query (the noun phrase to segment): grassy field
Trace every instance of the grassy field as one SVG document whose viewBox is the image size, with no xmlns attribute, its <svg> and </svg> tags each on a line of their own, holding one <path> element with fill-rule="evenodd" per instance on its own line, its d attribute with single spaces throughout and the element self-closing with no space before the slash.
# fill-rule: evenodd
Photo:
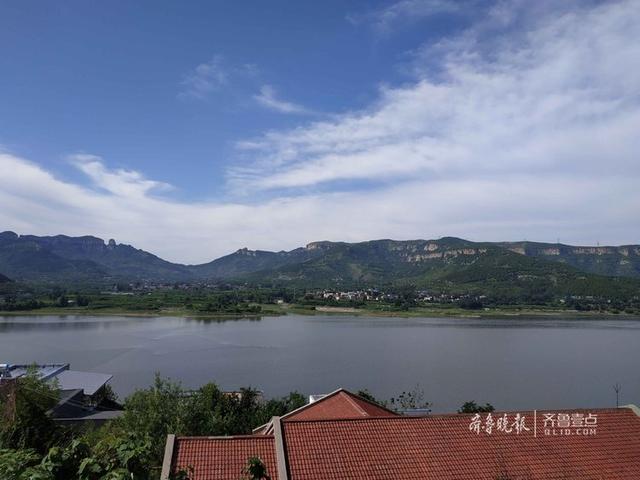
<svg viewBox="0 0 640 480">
<path fill-rule="evenodd" d="M 420 306 L 405 310 L 395 309 L 391 306 L 379 305 L 360 307 L 309 306 L 298 304 L 252 304 L 261 309 L 257 312 L 203 312 L 183 307 L 173 307 L 142 309 L 138 308 L 132 309 L 125 306 L 102 307 L 98 308 L 89 306 L 85 307 L 72 306 L 68 307 L 49 306 L 33 310 L 5 311 L 0 310 L 0 316 L 70 315 L 87 316 L 133 316 L 142 317 L 165 316 L 204 318 L 230 318 L 268 316 L 274 316 L 290 314 L 311 315 L 347 315 L 408 318 L 417 317 L 436 318 L 440 317 L 463 318 L 502 318 L 535 317 L 564 318 L 573 317 L 589 319 L 603 317 L 633 319 L 640 319 L 639 315 L 624 313 L 615 313 L 604 311 L 582 311 L 535 306 L 505 306 L 475 310 L 470 310 L 448 305 Z"/>
<path fill-rule="evenodd" d="M 348 315 L 409 318 L 414 317 L 437 318 L 441 317 L 462 318 L 506 318 L 529 317 L 570 318 L 568 317 L 589 318 L 607 317 L 616 318 L 640 319 L 638 315 L 623 313 L 601 312 L 592 311 L 588 312 L 566 309 L 555 309 L 547 307 L 522 306 L 490 308 L 479 310 L 469 310 L 447 305 L 443 306 L 415 307 L 405 311 L 401 310 L 394 310 L 391 306 L 387 309 L 365 307 L 361 308 L 324 306 L 315 308 L 296 304 L 278 306 L 281 314 L 324 315 Z"/>
</svg>

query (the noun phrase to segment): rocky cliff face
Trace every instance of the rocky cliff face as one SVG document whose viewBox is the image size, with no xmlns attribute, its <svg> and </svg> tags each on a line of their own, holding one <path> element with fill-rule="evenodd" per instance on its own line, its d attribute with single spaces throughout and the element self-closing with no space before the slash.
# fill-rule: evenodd
<svg viewBox="0 0 640 480">
<path fill-rule="evenodd" d="M 636 245 L 616 246 L 575 246 L 560 244 L 551 244 L 532 242 L 507 242 L 498 244 L 516 253 L 527 256 L 545 258 L 549 260 L 562 262 L 591 273 L 614 276 L 640 277 L 640 247 Z"/>
<path fill-rule="evenodd" d="M 407 241 L 379 240 L 355 243 L 320 241 L 289 251 L 272 252 L 242 248 L 231 254 L 205 264 L 188 266 L 168 262 L 148 252 L 111 240 L 106 243 L 101 239 L 93 236 L 71 237 L 62 235 L 45 237 L 4 232 L 0 234 L 0 272 L 15 280 L 62 279 L 119 279 L 166 281 L 212 279 L 225 281 L 253 277 L 253 278 L 304 279 L 330 282 L 336 279 L 349 279 L 361 281 L 382 281 L 420 276 L 444 269 L 475 265 L 477 278 L 482 279 L 480 267 L 493 268 L 497 262 L 506 262 L 506 269 L 518 264 L 524 265 L 516 259 L 523 257 L 565 264 L 585 272 L 613 276 L 640 277 L 640 246 L 576 246 L 529 242 L 481 243 L 450 237 L 433 240 L 411 240 Z"/>
<path fill-rule="evenodd" d="M 30 235 L 18 235 L 12 232 L 0 233 L 0 271 L 5 271 L 16 278 L 32 281 L 42 280 L 53 281 L 59 280 L 82 281 L 89 279 L 96 281 L 107 281 L 107 279 L 160 280 L 170 281 L 190 278 L 190 274 L 185 266 L 170 263 L 142 250 L 136 249 L 128 245 L 118 244 L 112 238 L 107 244 L 101 239 L 93 236 L 71 237 L 63 235 L 41 237 Z"/>
<path fill-rule="evenodd" d="M 243 249 L 231 255 L 212 262 L 216 267 L 216 276 L 252 274 L 253 278 L 296 279 L 307 281 L 327 279 L 374 281 L 387 278 L 409 277 L 433 270 L 445 268 L 449 265 L 470 265 L 474 263 L 482 264 L 485 257 L 494 259 L 505 253 L 534 258 L 571 265 L 586 272 L 607 275 L 640 276 L 635 250 L 637 246 L 615 247 L 578 247 L 550 244 L 536 244 L 528 242 L 510 243 L 478 243 L 452 237 L 446 237 L 438 240 L 415 240 L 405 241 L 381 240 L 353 243 L 323 241 L 309 243 L 303 248 L 285 252 L 262 252 Z M 252 257 L 255 261 L 248 261 L 248 257 Z M 618 256 L 612 260 L 611 255 Z"/>
</svg>

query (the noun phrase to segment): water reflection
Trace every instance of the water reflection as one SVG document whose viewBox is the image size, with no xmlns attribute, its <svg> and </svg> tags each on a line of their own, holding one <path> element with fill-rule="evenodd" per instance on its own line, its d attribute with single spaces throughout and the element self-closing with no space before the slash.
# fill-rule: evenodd
<svg viewBox="0 0 640 480">
<path fill-rule="evenodd" d="M 177 325 L 189 322 L 193 322 L 205 324 L 216 324 L 241 321 L 258 322 L 262 320 L 262 316 L 254 316 L 248 317 L 236 316 L 214 317 L 156 317 L 134 316 L 120 316 L 116 317 L 106 316 L 82 316 L 74 315 L 54 316 L 45 315 L 41 316 L 0 316 L 0 332 L 37 330 L 42 331 L 83 330 L 91 329 L 100 330 L 114 327 L 119 328 L 130 326 L 138 327 L 143 322 L 167 322 Z"/>
<path fill-rule="evenodd" d="M 380 398 L 388 398 L 419 383 L 425 388 L 425 399 L 434 402 L 434 411 L 452 411 L 468 400 L 484 401 L 506 409 L 608 406 L 615 400 L 610 386 L 617 381 L 623 385 L 623 403 L 640 402 L 640 380 L 635 369 L 640 362 L 640 321 L 607 317 L 602 319 L 516 318 L 485 319 L 467 318 L 392 318 L 338 315 L 308 316 L 291 315 L 282 317 L 206 318 L 101 316 L 56 316 L 0 317 L 0 363 L 69 362 L 75 369 L 114 373 L 113 386 L 122 396 L 151 383 L 155 372 L 181 380 L 186 386 L 195 387 L 207 381 L 217 381 L 223 388 L 232 389 L 252 385 L 271 395 L 282 395 L 294 390 L 310 393 L 323 393 L 341 386 L 354 389 L 367 388 Z"/>
</svg>

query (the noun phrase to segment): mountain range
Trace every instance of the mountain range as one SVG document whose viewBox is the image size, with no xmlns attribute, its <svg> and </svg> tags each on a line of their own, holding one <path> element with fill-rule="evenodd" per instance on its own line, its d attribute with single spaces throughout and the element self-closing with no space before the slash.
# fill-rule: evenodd
<svg viewBox="0 0 640 480">
<path fill-rule="evenodd" d="M 378 240 L 355 243 L 320 241 L 289 251 L 275 252 L 243 249 L 201 265 L 186 265 L 169 262 L 143 250 L 111 240 L 107 241 L 92 236 L 72 237 L 62 235 L 50 236 L 18 235 L 12 232 L 2 232 L 0 236 L 0 274 L 20 282 L 102 284 L 124 281 L 172 282 L 206 280 L 258 284 L 288 284 L 308 287 L 359 286 L 375 286 L 406 282 L 421 286 L 480 290 L 490 284 L 498 290 L 524 288 L 533 291 L 552 288 L 556 291 L 587 294 L 604 291 L 632 295 L 640 293 L 640 245 L 610 246 L 582 246 L 529 242 L 475 242 L 447 236 L 436 240 Z"/>
</svg>

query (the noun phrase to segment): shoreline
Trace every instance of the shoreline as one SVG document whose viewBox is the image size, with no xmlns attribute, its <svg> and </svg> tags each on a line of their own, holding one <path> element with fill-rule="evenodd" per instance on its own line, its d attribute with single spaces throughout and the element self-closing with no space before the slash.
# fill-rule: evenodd
<svg viewBox="0 0 640 480">
<path fill-rule="evenodd" d="M 287 313 L 271 312 L 249 313 L 226 313 L 194 314 L 185 312 L 173 311 L 143 311 L 139 312 L 125 311 L 106 311 L 102 310 L 68 311 L 44 311 L 34 310 L 32 311 L 10 311 L 8 312 L 0 311 L 0 317 L 44 316 L 94 316 L 98 317 L 103 316 L 115 316 L 139 318 L 169 317 L 184 318 L 211 319 L 227 319 L 254 318 L 270 316 L 280 316 Z"/>
<path fill-rule="evenodd" d="M 118 316 L 139 318 L 170 317 L 204 319 L 237 319 L 282 316 L 290 314 L 307 315 L 342 315 L 365 316 L 388 318 L 437 318 L 480 319 L 484 318 L 503 319 L 528 318 L 551 319 L 568 318 L 591 319 L 603 319 L 640 320 L 640 315 L 627 313 L 600 312 L 569 310 L 521 309 L 523 310 L 503 309 L 492 309 L 480 311 L 462 311 L 458 309 L 418 309 L 407 311 L 388 311 L 373 309 L 359 309 L 352 307 L 343 307 L 321 306 L 311 309 L 296 305 L 285 305 L 261 312 L 233 313 L 217 313 L 189 312 L 179 309 L 134 311 L 123 309 L 44 309 L 17 311 L 0 311 L 0 317 L 49 316 Z"/>
<path fill-rule="evenodd" d="M 482 311 L 471 311 L 467 312 L 458 310 L 441 310 L 431 309 L 408 311 L 387 311 L 360 309 L 341 307 L 322 307 L 322 310 L 314 310 L 292 309 L 291 313 L 315 315 L 346 315 L 397 318 L 443 318 L 476 319 L 540 318 L 544 319 L 565 318 L 596 319 L 603 317 L 614 319 L 640 320 L 640 314 L 602 312 L 588 312 L 573 310 L 545 310 L 525 309 L 518 311 L 499 309 L 494 309 Z"/>
</svg>

